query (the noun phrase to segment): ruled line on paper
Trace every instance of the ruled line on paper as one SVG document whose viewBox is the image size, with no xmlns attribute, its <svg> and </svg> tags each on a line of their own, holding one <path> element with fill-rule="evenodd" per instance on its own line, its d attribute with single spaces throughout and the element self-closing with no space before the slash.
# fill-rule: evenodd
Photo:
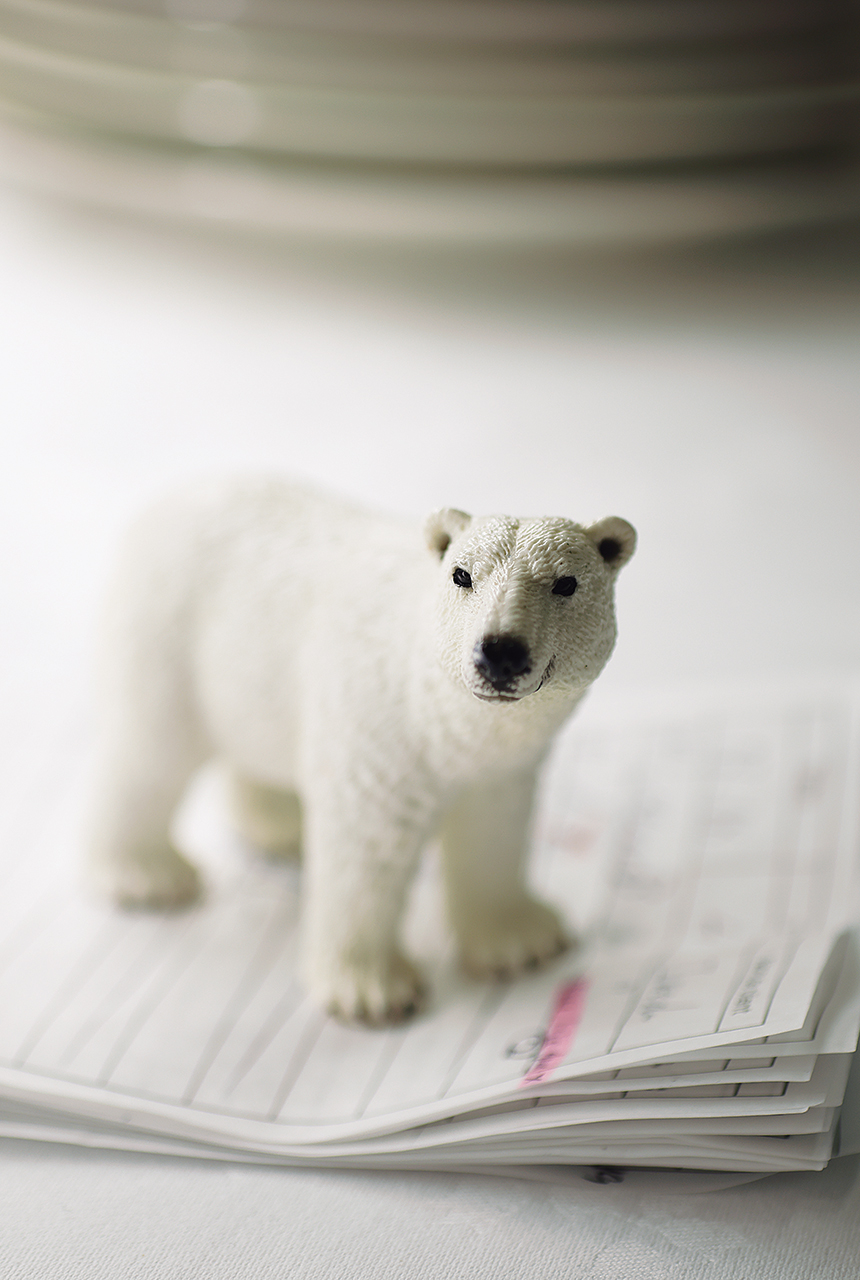
<svg viewBox="0 0 860 1280">
<path fill-rule="evenodd" d="M 170 968 L 165 967 L 160 977 L 149 990 L 146 997 L 140 1001 L 132 1012 L 103 1064 L 97 1080 L 100 1085 L 108 1085 L 112 1076 L 149 1019 L 157 1010 L 166 993 L 180 980 L 187 968 L 191 966 L 206 942 L 205 937 L 194 937 L 190 930 L 184 937 L 189 937 L 192 944 L 188 949 L 186 955 Z"/>
<path fill-rule="evenodd" d="M 142 946 L 131 957 L 125 968 L 81 1023 L 58 1058 L 58 1065 L 72 1072 L 74 1062 L 84 1051 L 101 1029 L 114 1017 L 125 1002 L 134 999 L 135 993 L 146 986 L 159 965 L 169 963 L 170 955 L 165 934 L 173 921 L 169 919 L 153 919 L 146 917 L 135 917 L 129 924 L 129 930 L 144 923 L 153 925 L 144 937 Z"/>
<path fill-rule="evenodd" d="M 23 1066 L 54 1022 L 57 1016 L 86 983 L 93 974 L 117 948 L 122 938 L 115 921 L 105 921 L 91 946 L 85 949 L 71 969 L 66 979 L 57 989 L 36 1019 L 20 1045 L 13 1061 L 15 1066 Z"/>
<path fill-rule="evenodd" d="M 504 987 L 500 984 L 489 988 L 477 1007 L 462 1037 L 457 1044 L 439 1088 L 438 1096 L 440 1099 L 446 1097 L 465 1061 L 469 1051 L 476 1041 L 489 1018 L 502 1002 L 505 994 Z"/>
<path fill-rule="evenodd" d="M 359 1100 L 354 1113 L 356 1119 L 363 1117 L 370 1104 L 379 1091 L 394 1062 L 404 1045 L 408 1032 L 396 1037 L 391 1037 L 384 1047 L 376 1069 L 371 1076 Z"/>
<path fill-rule="evenodd" d="M 278 944 L 284 932 L 285 918 L 292 908 L 292 901 L 277 903 L 269 924 L 236 985 L 232 996 L 228 997 L 216 1024 L 192 1069 L 182 1096 L 182 1105 L 191 1105 L 210 1071 L 220 1050 L 233 1030 L 242 1011 L 270 972 L 280 953 Z"/>
<path fill-rule="evenodd" d="M 268 1112 L 268 1120 L 277 1120 L 286 1103 L 292 1088 L 304 1068 L 329 1017 L 323 1011 L 315 1008 L 301 1034 L 282 1080 L 271 1102 Z"/>
<path fill-rule="evenodd" d="M 235 1092 L 238 1087 L 288 1020 L 299 1008 L 305 999 L 305 993 L 297 983 L 291 982 L 264 1021 L 259 1030 L 253 1037 L 244 1053 L 228 1079 L 224 1092 L 225 1097 Z"/>
</svg>

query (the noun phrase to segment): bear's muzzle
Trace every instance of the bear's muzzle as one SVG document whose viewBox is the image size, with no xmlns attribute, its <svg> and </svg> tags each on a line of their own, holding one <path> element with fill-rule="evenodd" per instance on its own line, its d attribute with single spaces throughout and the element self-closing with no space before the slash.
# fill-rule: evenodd
<svg viewBox="0 0 860 1280">
<path fill-rule="evenodd" d="M 484 637 L 476 646 L 473 657 L 475 667 L 483 679 L 499 693 L 510 692 L 518 678 L 531 673 L 531 664 L 528 646 L 517 637 L 508 635 L 492 635 Z"/>
</svg>

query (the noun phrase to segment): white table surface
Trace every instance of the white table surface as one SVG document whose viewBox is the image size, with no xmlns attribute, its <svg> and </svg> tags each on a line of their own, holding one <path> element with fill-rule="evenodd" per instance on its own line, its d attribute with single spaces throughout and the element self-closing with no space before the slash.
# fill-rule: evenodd
<svg viewBox="0 0 860 1280">
<path fill-rule="evenodd" d="M 277 467 L 394 510 L 420 515 L 437 505 L 590 518 L 617 511 L 639 527 L 642 545 L 619 585 L 620 642 L 594 697 L 672 680 L 854 670 L 860 665 L 859 253 L 851 230 L 715 247 L 593 257 L 428 254 L 240 241 L 121 221 L 0 191 L 0 546 L 0 706 L 7 735 L 43 733 L 73 705 L 86 706 L 93 613 L 118 530 L 147 496 L 200 471 Z M 858 1158 L 843 1158 L 821 1174 L 786 1175 L 703 1195 L 633 1177 L 620 1185 L 547 1186 L 484 1177 L 306 1172 L 143 1157 L 3 1141 L 0 1145 L 0 1273 L 3 1277 L 168 1278 L 567 1276 L 600 1280 L 699 1277 L 854 1280 L 860 1267 Z M 23 698 L 38 709 L 27 724 L 14 710 Z"/>
</svg>

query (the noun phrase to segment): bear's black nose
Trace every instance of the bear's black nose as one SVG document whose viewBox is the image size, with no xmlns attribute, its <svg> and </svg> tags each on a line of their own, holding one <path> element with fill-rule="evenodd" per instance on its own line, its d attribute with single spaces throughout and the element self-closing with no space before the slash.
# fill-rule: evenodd
<svg viewBox="0 0 860 1280">
<path fill-rule="evenodd" d="M 487 637 L 481 642 L 475 657 L 475 665 L 481 673 L 495 688 L 500 690 L 509 685 L 515 677 L 528 672 L 530 668 L 528 647 L 516 637 L 502 635 Z"/>
</svg>

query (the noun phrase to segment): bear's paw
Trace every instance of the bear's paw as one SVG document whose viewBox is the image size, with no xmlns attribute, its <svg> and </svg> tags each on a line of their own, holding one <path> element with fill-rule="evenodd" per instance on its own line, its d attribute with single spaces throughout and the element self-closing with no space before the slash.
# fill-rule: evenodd
<svg viewBox="0 0 860 1280">
<path fill-rule="evenodd" d="M 97 892 L 124 909 L 178 909 L 188 906 L 201 896 L 203 882 L 197 869 L 169 844 L 156 849 L 138 850 L 105 860 L 100 860 L 91 869 L 91 879 Z"/>
<path fill-rule="evenodd" d="M 460 932 L 460 957 L 463 968 L 470 976 L 480 978 L 510 979 L 526 970 L 537 968 L 551 961 L 570 946 L 570 940 L 558 915 L 550 906 L 526 896 L 520 901 L 492 915 L 481 916 L 474 914 L 470 917 L 468 933 Z"/>
<path fill-rule="evenodd" d="M 419 970 L 400 951 L 384 956 L 369 956 L 341 962 L 323 980 L 311 981 L 315 993 L 329 1014 L 343 1021 L 357 1022 L 373 1027 L 396 1024 L 410 1017 L 419 1009 L 425 994 L 425 986 Z"/>
</svg>

